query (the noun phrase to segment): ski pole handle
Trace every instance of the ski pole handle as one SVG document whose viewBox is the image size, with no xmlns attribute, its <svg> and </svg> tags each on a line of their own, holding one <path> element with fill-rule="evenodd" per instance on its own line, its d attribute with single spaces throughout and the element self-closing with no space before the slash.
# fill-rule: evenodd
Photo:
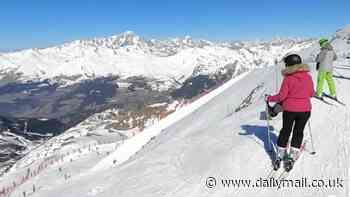
<svg viewBox="0 0 350 197">
<path fill-rule="evenodd" d="M 268 106 L 269 104 L 268 97 L 271 95 L 265 94 L 264 97 L 264 101 L 265 101 Z"/>
</svg>

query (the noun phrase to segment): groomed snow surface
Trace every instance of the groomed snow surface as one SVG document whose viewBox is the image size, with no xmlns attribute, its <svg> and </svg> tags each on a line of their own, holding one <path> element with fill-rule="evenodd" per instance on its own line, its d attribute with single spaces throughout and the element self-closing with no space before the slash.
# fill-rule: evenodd
<svg viewBox="0 0 350 197">
<path fill-rule="evenodd" d="M 306 143 L 306 150 L 296 164 L 288 179 L 295 180 L 305 177 L 310 181 L 317 179 L 321 180 L 336 179 L 343 180 L 343 187 L 333 188 L 320 187 L 314 188 L 269 188 L 225 187 L 220 183 L 221 179 L 249 179 L 253 181 L 267 177 L 271 169 L 271 155 L 266 151 L 268 146 L 266 136 L 266 121 L 262 118 L 264 109 L 263 94 L 276 92 L 276 69 L 272 67 L 268 69 L 257 69 L 232 80 L 193 103 L 177 111 L 161 121 L 156 125 L 119 145 L 111 142 L 107 142 L 98 144 L 94 139 L 89 138 L 69 146 L 75 153 L 47 167 L 37 175 L 27 180 L 13 191 L 11 196 L 56 197 L 73 197 L 94 196 L 109 197 L 114 196 L 131 197 L 140 196 L 144 197 L 187 196 L 215 196 L 219 197 L 228 196 L 313 196 L 341 197 L 349 196 L 349 156 L 350 122 L 349 109 L 335 103 L 331 106 L 314 99 L 311 121 L 311 127 L 316 151 L 316 155 L 310 155 L 311 143 Z M 1 178 L 1 186 L 9 184 L 33 166 L 38 165 L 39 161 L 33 161 L 24 165 L 19 164 L 9 173 Z M 350 88 L 350 80 L 336 78 L 336 82 L 339 98 L 350 106 L 350 95 L 346 93 Z M 252 104 L 236 113 L 232 112 L 251 91 L 261 83 L 265 86 L 253 95 Z M 344 59 L 337 62 L 337 72 L 345 76 L 350 76 L 350 62 Z M 274 144 L 281 126 L 281 115 L 270 122 L 274 129 L 271 134 Z M 216 187 L 210 189 L 206 185 L 207 177 L 215 177 L 217 181 Z M 29 155 L 43 154 L 45 150 L 39 148 Z M 309 131 L 306 127 L 304 138 L 310 141 Z M 55 137 L 47 143 L 55 147 Z M 62 145 L 61 152 L 70 151 Z M 315 71 L 312 76 L 316 79 Z"/>
</svg>

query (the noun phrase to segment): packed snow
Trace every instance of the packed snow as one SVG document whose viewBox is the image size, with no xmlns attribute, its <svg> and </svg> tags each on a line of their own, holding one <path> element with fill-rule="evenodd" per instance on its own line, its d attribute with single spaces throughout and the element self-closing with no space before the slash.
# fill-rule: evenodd
<svg viewBox="0 0 350 197">
<path fill-rule="evenodd" d="M 331 101 L 333 105 L 328 105 L 318 100 L 312 100 L 313 109 L 309 128 L 305 129 L 306 148 L 288 178 L 294 180 L 306 177 L 309 181 L 313 179 L 324 180 L 334 179 L 342 180 L 342 187 L 292 188 L 285 187 L 279 188 L 267 187 L 263 188 L 225 187 L 220 183 L 221 179 L 247 179 L 256 180 L 260 178 L 266 178 L 271 171 L 271 155 L 268 151 L 266 120 L 263 118 L 265 109 L 264 94 L 271 94 L 276 92 L 282 79 L 279 73 L 280 66 L 254 69 L 233 79 L 217 89 L 192 103 L 178 110 L 152 127 L 130 139 L 114 142 L 113 136 L 105 135 L 89 137 L 82 135 L 83 131 L 75 130 L 74 141 L 71 133 L 53 138 L 42 146 L 33 151 L 17 163 L 12 170 L 0 179 L 0 188 L 14 188 L 11 192 L 11 196 L 56 197 L 96 196 L 102 197 L 119 196 L 128 197 L 141 196 L 145 197 L 184 196 L 248 196 L 329 196 L 345 197 L 350 195 L 349 169 L 350 131 L 350 95 L 346 93 L 350 86 L 350 80 L 343 78 L 350 77 L 350 60 L 341 55 L 336 62 L 336 74 L 344 77 L 335 77 L 339 99 L 346 104 L 346 107 Z M 313 59 L 318 50 L 315 46 L 299 51 L 312 69 L 312 74 L 315 82 L 317 75 Z M 271 135 L 274 145 L 281 127 L 281 115 L 270 121 L 272 128 Z M 233 112 L 254 89 L 249 105 L 239 111 Z M 350 48 L 346 41 L 336 39 L 333 43 L 337 50 Z M 316 155 L 310 155 L 312 148 L 310 131 L 311 129 Z M 216 177 L 217 185 L 208 184 L 208 177 Z"/>
<path fill-rule="evenodd" d="M 123 145 L 118 146 L 105 144 L 100 146 L 100 156 L 93 151 L 88 151 L 88 145 L 80 143 L 75 144 L 76 148 L 86 148 L 81 153 L 77 152 L 48 167 L 39 174 L 22 184 L 13 192 L 13 196 L 20 196 L 25 190 L 33 196 L 183 196 L 316 196 L 347 196 L 348 192 L 349 148 L 350 130 L 349 109 L 340 105 L 328 106 L 316 100 L 313 101 L 314 108 L 311 120 L 311 124 L 317 155 L 310 155 L 306 150 L 288 178 L 298 178 L 303 177 L 323 179 L 338 177 L 345 180 L 344 188 L 331 189 L 327 188 L 310 189 L 306 188 L 283 188 L 278 190 L 274 188 L 224 188 L 219 185 L 213 189 L 206 188 L 205 181 L 207 177 L 254 179 L 260 177 L 266 177 L 271 167 L 269 155 L 266 151 L 266 122 L 259 118 L 264 109 L 263 93 L 272 93 L 275 85 L 273 79 L 275 70 L 258 69 L 239 79 L 235 79 L 227 83 L 227 87 L 220 94 L 213 96 L 208 95 L 202 98 L 207 101 L 204 105 L 200 105 L 201 99 L 192 104 L 201 106 L 188 108 L 198 108 L 190 113 L 184 108 L 183 113 L 189 113 L 181 119 L 173 118 L 174 122 L 166 127 L 159 126 L 162 130 L 156 137 L 149 141 L 152 130 L 146 131 Z M 254 94 L 253 103 L 242 111 L 232 114 L 230 108 L 237 106 L 252 89 L 263 81 L 265 87 Z M 11 184 L 11 180 L 33 166 L 34 164 L 18 166 L 3 178 L 1 182 Z M 350 81 L 338 79 L 337 84 L 340 98 L 348 104 L 350 99 L 346 92 L 350 85 Z M 281 116 L 270 122 L 274 128 L 272 136 L 274 142 L 281 125 Z M 133 155 L 126 153 L 127 157 L 121 154 L 127 150 L 133 153 L 138 149 L 137 153 Z M 71 147 L 64 150 L 71 152 L 75 149 Z M 304 133 L 309 141 L 308 131 Z M 36 190 L 31 193 L 35 184 Z M 91 148 L 97 146 L 91 143 Z M 350 72 L 341 72 L 345 75 Z M 310 149 L 309 143 L 306 149 Z"/>
</svg>

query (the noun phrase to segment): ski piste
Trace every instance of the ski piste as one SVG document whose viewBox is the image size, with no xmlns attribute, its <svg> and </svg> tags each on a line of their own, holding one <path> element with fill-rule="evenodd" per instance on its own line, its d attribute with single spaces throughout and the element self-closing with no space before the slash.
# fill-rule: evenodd
<svg viewBox="0 0 350 197">
<path fill-rule="evenodd" d="M 332 100 L 344 106 L 346 106 L 345 103 L 342 102 L 337 99 L 336 99 L 328 94 L 324 93 L 323 92 L 323 96 Z"/>
</svg>

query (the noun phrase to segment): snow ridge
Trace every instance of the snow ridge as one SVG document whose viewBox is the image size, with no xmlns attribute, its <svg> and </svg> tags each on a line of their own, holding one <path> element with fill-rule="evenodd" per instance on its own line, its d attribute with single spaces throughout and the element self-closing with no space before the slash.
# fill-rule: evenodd
<svg viewBox="0 0 350 197">
<path fill-rule="evenodd" d="M 143 38 L 130 31 L 121 34 L 104 38 L 97 38 L 89 40 L 78 40 L 53 47 L 41 49 L 36 48 L 18 51 L 13 53 L 8 53 L 0 54 L 0 72 L 3 76 L 7 73 L 19 73 L 22 80 L 35 80 L 54 79 L 64 76 L 73 78 L 73 82 L 78 82 L 85 79 L 104 76 L 115 75 L 125 78 L 132 76 L 143 76 L 163 80 L 167 80 L 170 78 L 178 78 L 185 79 L 191 76 L 193 70 L 198 66 L 206 66 L 211 73 L 228 64 L 235 64 L 238 70 L 251 70 L 257 67 L 269 66 L 274 64 L 275 59 L 290 51 L 296 51 L 300 49 L 309 47 L 313 42 L 312 40 L 288 39 L 277 39 L 270 42 L 244 42 L 222 43 L 215 43 L 203 40 L 195 40 L 188 36 L 184 38 L 180 38 L 165 40 L 157 40 L 153 39 L 149 40 Z"/>
<path fill-rule="evenodd" d="M 105 169 L 111 166 L 111 165 L 115 159 L 118 165 L 126 161 L 133 155 L 149 142 L 152 138 L 156 136 L 168 127 L 174 124 L 178 121 L 182 119 L 204 105 L 216 96 L 220 94 L 226 90 L 230 87 L 235 83 L 246 76 L 250 72 L 247 72 L 237 77 L 232 79 L 223 85 L 209 93 L 209 94 L 199 99 L 190 105 L 189 106 L 185 106 L 176 111 L 165 118 L 161 120 L 154 126 L 148 128 L 134 137 L 127 140 L 113 153 L 109 156 L 100 161 L 91 171 L 96 171 Z"/>
</svg>

